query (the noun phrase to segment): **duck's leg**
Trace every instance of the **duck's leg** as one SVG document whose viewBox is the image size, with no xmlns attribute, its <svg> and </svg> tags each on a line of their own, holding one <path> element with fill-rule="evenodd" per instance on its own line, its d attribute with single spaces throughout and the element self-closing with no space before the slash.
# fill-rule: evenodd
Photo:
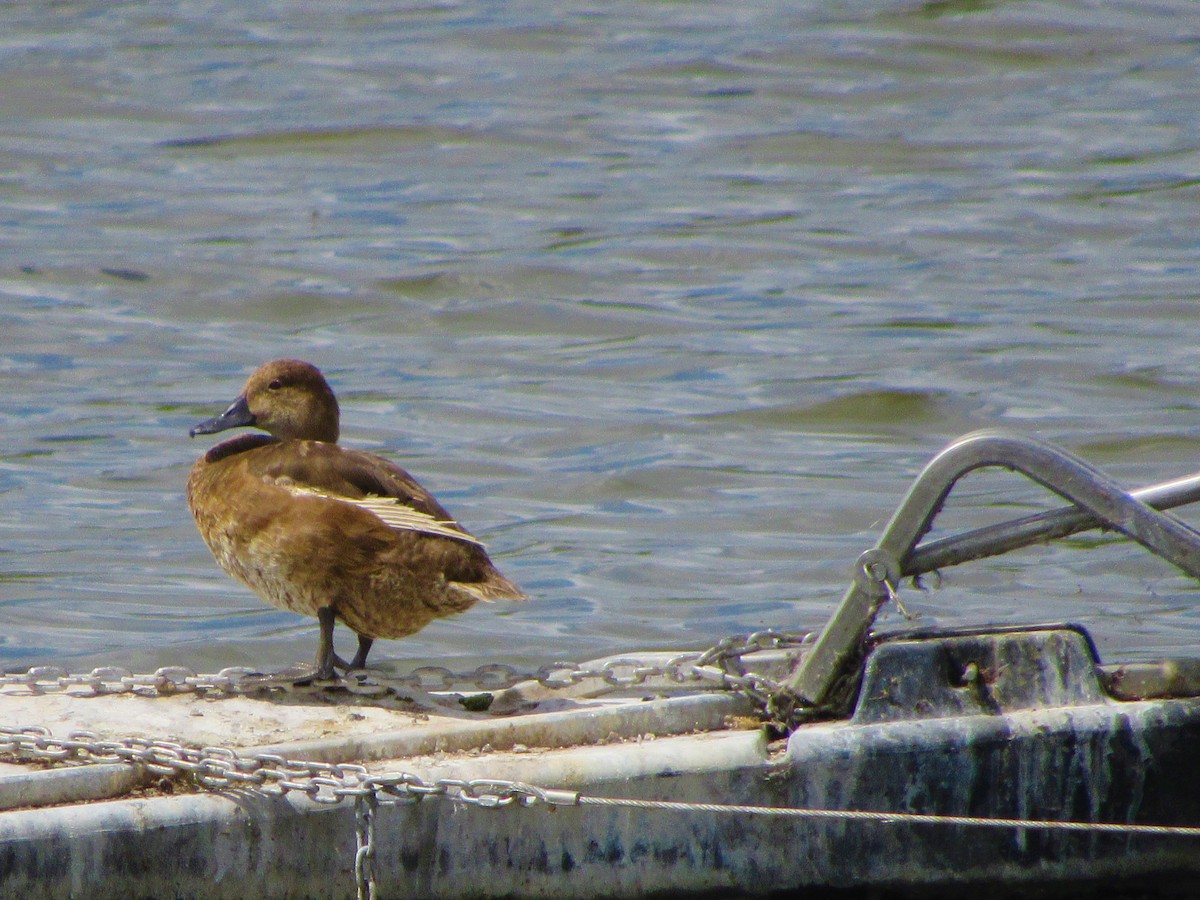
<svg viewBox="0 0 1200 900">
<path fill-rule="evenodd" d="M 360 634 L 358 636 L 358 648 L 356 654 L 349 665 L 348 669 L 361 669 L 365 667 L 367 656 L 373 644 L 373 638 Z"/>
<path fill-rule="evenodd" d="M 331 679 L 336 677 L 335 666 L 339 661 L 335 652 L 333 636 L 336 617 L 333 607 L 326 606 L 319 608 L 317 613 L 320 629 L 319 643 L 316 660 L 317 671 L 315 675 L 316 679 Z"/>
</svg>

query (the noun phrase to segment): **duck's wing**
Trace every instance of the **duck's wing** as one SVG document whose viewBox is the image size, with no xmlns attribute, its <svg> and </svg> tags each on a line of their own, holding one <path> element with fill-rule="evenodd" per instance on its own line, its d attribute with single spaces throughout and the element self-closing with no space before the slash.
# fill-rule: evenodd
<svg viewBox="0 0 1200 900">
<path fill-rule="evenodd" d="M 344 449 L 334 444 L 303 441 L 303 451 L 273 454 L 263 467 L 263 475 L 296 496 L 307 496 L 352 504 L 373 514 L 391 528 L 450 538 L 482 547 L 482 543 L 468 532 L 408 473 L 390 461 L 365 452 Z"/>
</svg>

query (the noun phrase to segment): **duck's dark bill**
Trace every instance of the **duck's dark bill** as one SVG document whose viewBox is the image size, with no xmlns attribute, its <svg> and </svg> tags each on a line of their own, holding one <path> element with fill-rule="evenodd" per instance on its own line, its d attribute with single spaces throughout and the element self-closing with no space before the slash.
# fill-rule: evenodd
<svg viewBox="0 0 1200 900">
<path fill-rule="evenodd" d="M 241 396 L 229 408 L 219 415 L 198 424 L 188 431 L 190 436 L 216 433 L 231 428 L 243 426 L 252 426 L 256 422 L 255 417 L 249 408 L 245 397 Z"/>
</svg>

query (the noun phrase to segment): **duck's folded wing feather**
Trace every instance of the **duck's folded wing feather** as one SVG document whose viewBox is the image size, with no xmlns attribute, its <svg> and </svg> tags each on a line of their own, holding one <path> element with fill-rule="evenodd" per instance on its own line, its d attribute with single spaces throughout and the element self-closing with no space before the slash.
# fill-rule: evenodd
<svg viewBox="0 0 1200 900">
<path fill-rule="evenodd" d="M 408 505 L 399 498 L 375 496 L 351 497 L 340 495 L 310 487 L 284 483 L 283 487 L 294 495 L 320 498 L 326 500 L 350 504 L 370 512 L 391 528 L 450 538 L 483 547 L 483 543 L 465 531 L 457 522 L 449 518 L 441 519 Z"/>
</svg>

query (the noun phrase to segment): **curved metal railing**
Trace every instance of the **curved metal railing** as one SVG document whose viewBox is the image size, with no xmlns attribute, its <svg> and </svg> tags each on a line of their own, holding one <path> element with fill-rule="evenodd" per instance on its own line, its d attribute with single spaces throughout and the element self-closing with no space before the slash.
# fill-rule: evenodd
<svg viewBox="0 0 1200 900">
<path fill-rule="evenodd" d="M 1200 475 L 1130 493 L 1094 466 L 1058 447 L 1030 437 L 998 431 L 981 431 L 961 437 L 936 456 L 920 474 L 876 545 L 857 560 L 854 580 L 833 616 L 773 702 L 773 711 L 782 722 L 793 721 L 801 710 L 837 706 L 843 698 L 835 696 L 838 684 L 846 684 L 862 655 L 865 638 L 881 606 L 892 595 L 899 579 L 1101 526 L 1119 531 L 1189 574 L 1200 579 L 1200 532 L 1162 510 L 1200 499 Z M 1018 472 L 1071 502 L 1072 506 L 983 528 L 918 547 L 958 481 L 968 473 L 984 467 L 999 467 Z"/>
</svg>

